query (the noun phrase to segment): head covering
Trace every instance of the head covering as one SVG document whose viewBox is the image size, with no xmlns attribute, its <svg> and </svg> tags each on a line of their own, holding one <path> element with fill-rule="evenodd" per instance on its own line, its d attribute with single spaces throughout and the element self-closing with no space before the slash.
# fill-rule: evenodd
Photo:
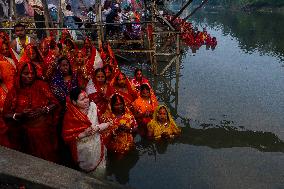
<svg viewBox="0 0 284 189">
<path fill-rule="evenodd" d="M 69 88 L 66 84 L 65 85 L 64 78 L 61 71 L 60 70 L 60 64 L 58 63 L 54 74 L 51 80 L 50 87 L 53 93 L 60 102 L 65 102 L 66 98 L 71 90 L 78 87 L 78 83 L 76 74 L 72 72 L 71 66 L 69 61 L 68 60 L 69 67 L 71 71 L 72 76 L 71 83 L 71 88 Z"/>
<path fill-rule="evenodd" d="M 167 116 L 168 120 L 167 121 L 171 124 L 173 124 L 176 128 L 177 126 L 170 113 L 169 109 L 164 105 L 159 105 L 155 110 L 153 114 L 153 120 L 157 122 L 158 121 L 157 119 L 158 113 L 161 108 L 165 108 L 167 112 Z"/>
</svg>

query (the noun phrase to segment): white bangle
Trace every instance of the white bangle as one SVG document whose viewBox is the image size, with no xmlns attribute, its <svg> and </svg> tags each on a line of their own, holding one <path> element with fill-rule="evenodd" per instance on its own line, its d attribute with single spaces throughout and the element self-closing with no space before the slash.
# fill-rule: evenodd
<svg viewBox="0 0 284 189">
<path fill-rule="evenodd" d="M 12 118 L 17 121 L 16 117 L 16 113 L 14 113 Z"/>
</svg>

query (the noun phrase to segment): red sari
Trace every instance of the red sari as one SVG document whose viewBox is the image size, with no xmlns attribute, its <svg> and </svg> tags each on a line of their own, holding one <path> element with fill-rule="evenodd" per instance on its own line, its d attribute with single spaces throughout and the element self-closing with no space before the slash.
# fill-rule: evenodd
<svg viewBox="0 0 284 189">
<path fill-rule="evenodd" d="M 24 52 L 19 61 L 19 64 L 27 63 L 29 62 L 33 62 L 33 64 L 34 64 L 36 68 L 37 76 L 42 79 L 44 75 L 43 74 L 43 66 L 44 61 L 36 46 L 34 44 L 30 43 L 31 44 L 28 44 L 25 48 Z M 32 59 L 28 56 L 28 52 L 29 52 L 31 48 L 35 48 L 36 50 L 36 59 L 34 60 L 30 60 Z"/>
<path fill-rule="evenodd" d="M 7 123 L 9 128 L 9 135 L 11 144 L 14 149 L 18 150 L 22 150 L 30 154 L 50 161 L 57 162 L 58 160 L 57 143 L 58 139 L 57 136 L 56 127 L 58 122 L 59 112 L 59 108 L 58 108 L 46 114 L 42 115 L 38 117 L 25 120 L 19 122 L 14 120 Z M 15 85 L 7 95 L 4 106 L 3 113 L 4 115 L 8 114 L 21 113 L 26 109 L 30 109 L 34 110 L 40 108 L 53 104 L 59 107 L 59 103 L 53 95 L 50 90 L 48 84 L 40 80 L 35 80 L 31 86 L 24 88 L 21 87 L 20 82 L 20 76 L 23 69 L 26 64 L 21 64 L 23 65 L 19 65 L 18 73 L 15 79 Z M 23 137 L 27 138 L 23 142 Z M 23 145 L 25 141 L 27 143 Z"/>
<path fill-rule="evenodd" d="M 77 109 L 70 101 L 67 101 L 66 106 L 67 110 L 64 117 L 62 132 L 63 138 L 70 148 L 72 153 L 73 160 L 76 162 L 78 158 L 77 155 L 77 136 L 88 128 L 91 127 L 92 123 L 90 121 L 87 116 Z"/>
<path fill-rule="evenodd" d="M 2 85 L 1 83 L 0 90 L 0 117 L 1 115 L 0 120 L 0 145 L 7 147 L 10 147 L 10 143 L 8 137 L 8 128 L 5 123 L 2 117 L 2 113 L 5 99 L 6 99 L 6 97 L 8 90 L 4 83 Z"/>
<path fill-rule="evenodd" d="M 97 105 L 98 109 L 98 115 L 99 117 L 104 114 L 107 109 L 109 102 L 110 97 L 113 93 L 113 88 L 109 86 L 111 85 L 105 84 L 104 86 L 100 85 L 96 82 L 93 83 L 94 80 L 90 80 L 86 88 L 86 90 L 90 100 L 94 102 Z"/>
<path fill-rule="evenodd" d="M 125 102 L 125 105 L 129 108 L 130 108 L 132 103 L 135 101 L 138 96 L 137 92 L 135 88 L 131 83 L 127 77 L 126 78 L 126 85 L 124 89 L 120 88 L 117 83 L 117 79 L 115 78 L 119 77 L 120 74 L 116 74 L 118 75 L 112 79 L 114 80 L 110 83 L 110 85 L 112 88 L 113 93 L 116 93 L 122 96 Z"/>
</svg>

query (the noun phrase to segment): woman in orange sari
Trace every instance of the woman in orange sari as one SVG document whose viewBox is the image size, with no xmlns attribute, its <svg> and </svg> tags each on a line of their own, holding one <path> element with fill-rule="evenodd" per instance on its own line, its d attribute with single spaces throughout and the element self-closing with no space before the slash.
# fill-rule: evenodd
<svg viewBox="0 0 284 189">
<path fill-rule="evenodd" d="M 72 154 L 72 158 L 75 163 L 83 170 L 88 172 L 95 171 L 104 171 L 106 167 L 106 159 L 105 161 L 106 150 L 100 134 L 100 132 L 108 127 L 110 123 L 105 123 L 99 124 L 97 114 L 97 108 L 96 103 L 90 102 L 86 92 L 78 88 L 74 88 L 70 93 L 70 99 L 69 97 L 66 104 L 67 110 L 64 117 L 63 128 L 62 132 L 64 140 L 69 146 L 71 150 Z"/>
<path fill-rule="evenodd" d="M 167 107 L 163 105 L 159 105 L 155 110 L 153 115 L 153 119 L 149 122 L 147 126 L 148 130 L 148 137 L 153 139 L 158 140 L 162 138 L 168 139 L 169 138 L 173 138 L 181 134 L 181 129 L 178 127 L 170 114 L 170 113 Z"/>
<path fill-rule="evenodd" d="M 0 40 L 0 67 L 2 71 L 2 79 L 5 80 L 5 83 L 9 91 L 9 89 L 11 89 L 14 83 L 14 79 L 16 72 L 16 66 L 17 60 L 14 61 L 14 57 L 12 60 L 11 52 L 11 48 L 9 47 L 9 43 L 1 39 Z"/>
<path fill-rule="evenodd" d="M 118 93 L 120 95 L 124 98 L 125 104 L 128 108 L 132 108 L 131 107 L 132 102 L 134 102 L 138 96 L 136 89 L 132 86 L 129 80 L 126 76 L 125 74 L 120 72 L 115 78 L 114 76 L 113 82 L 112 80 L 111 85 L 113 88 L 114 93 Z"/>
<path fill-rule="evenodd" d="M 38 49 L 34 44 L 31 43 L 26 46 L 23 54 L 19 61 L 20 63 L 27 62 L 32 62 L 36 67 L 37 76 L 42 79 L 43 79 L 43 62 L 44 62 L 42 57 Z"/>
<path fill-rule="evenodd" d="M 111 99 L 110 103 L 111 109 L 105 112 L 105 113 L 101 118 L 103 122 L 110 122 L 111 124 L 109 128 L 103 133 L 104 139 L 103 139 L 107 147 L 108 151 L 108 152 L 113 153 L 120 155 L 126 154 L 128 152 L 135 146 L 134 142 L 133 133 L 137 128 L 137 123 L 134 117 L 131 113 L 132 112 L 128 111 L 124 103 L 123 97 L 118 94 L 114 94 Z"/>
<path fill-rule="evenodd" d="M 149 85 L 147 84 L 142 84 L 140 90 L 140 94 L 138 98 L 133 102 L 134 115 L 138 123 L 139 127 L 139 132 L 141 136 L 145 136 L 147 132 L 147 124 L 151 121 L 152 117 L 154 111 L 158 105 L 158 103 L 155 95 L 153 91 L 151 90 Z"/>
<path fill-rule="evenodd" d="M 0 146 L 10 147 L 10 143 L 8 137 L 8 132 L 7 134 L 8 128 L 5 123 L 2 117 L 2 113 L 5 99 L 8 92 L 7 84 L 6 86 L 5 82 L 2 77 L 2 70 L 0 67 L 0 117 Z"/>
<path fill-rule="evenodd" d="M 51 92 L 47 83 L 36 78 L 36 68 L 34 64 L 30 62 L 24 62 L 18 65 L 18 71 L 15 80 L 15 85 L 8 93 L 4 104 L 3 113 L 6 123 L 9 129 L 9 138 L 13 148 L 19 150 L 21 150 L 30 154 L 50 161 L 57 162 L 58 160 L 56 127 L 59 113 L 55 110 L 59 110 L 59 104 L 58 102 Z M 24 136 L 26 140 L 22 140 Z"/>
</svg>

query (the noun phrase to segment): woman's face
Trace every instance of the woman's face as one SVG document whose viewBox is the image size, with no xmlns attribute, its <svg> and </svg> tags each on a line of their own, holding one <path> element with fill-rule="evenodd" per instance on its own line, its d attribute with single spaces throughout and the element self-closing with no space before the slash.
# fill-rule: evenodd
<svg viewBox="0 0 284 189">
<path fill-rule="evenodd" d="M 23 85 L 30 85 L 34 82 L 35 78 L 35 72 L 33 68 L 29 63 L 28 65 L 24 66 L 24 67 L 21 73 L 21 81 Z"/>
<path fill-rule="evenodd" d="M 123 102 L 120 100 L 118 100 L 118 102 L 117 100 L 115 104 L 114 102 L 113 109 L 115 114 L 122 114 L 123 113 L 125 108 Z"/>
<path fill-rule="evenodd" d="M 141 80 L 142 78 L 142 72 L 141 71 L 137 71 L 135 76 L 137 80 Z"/>
<path fill-rule="evenodd" d="M 117 83 L 119 87 L 124 87 L 126 84 L 126 79 L 125 75 L 121 74 L 120 74 L 117 79 Z"/>
<path fill-rule="evenodd" d="M 35 49 L 32 47 L 26 49 L 27 51 L 27 56 L 32 60 L 34 60 L 35 59 L 37 55 Z"/>
<path fill-rule="evenodd" d="M 40 46 L 40 50 L 43 55 L 47 55 L 48 53 L 49 47 L 48 49 L 47 41 L 46 43 L 45 41 L 41 43 Z"/>
<path fill-rule="evenodd" d="M 149 98 L 150 96 L 150 91 L 148 89 L 144 88 L 140 93 L 142 98 Z"/>
<path fill-rule="evenodd" d="M 69 75 L 70 66 L 67 60 L 65 59 L 61 61 L 60 66 L 60 70 L 63 75 L 64 76 Z"/>
<path fill-rule="evenodd" d="M 89 107 L 89 99 L 87 93 L 84 91 L 82 91 L 79 95 L 77 100 L 76 102 L 76 106 L 81 109 L 85 109 Z"/>
<path fill-rule="evenodd" d="M 164 123 L 167 121 L 167 110 L 163 107 L 159 109 L 157 116 L 158 121 Z"/>
<path fill-rule="evenodd" d="M 2 48 L 1 51 L 2 49 L 1 53 L 2 55 L 8 57 L 9 55 L 10 54 L 8 45 L 5 43 L 2 44 Z"/>
<path fill-rule="evenodd" d="M 87 49 L 92 47 L 91 41 L 87 39 L 85 41 L 85 46 Z"/>
<path fill-rule="evenodd" d="M 109 67 L 105 67 L 105 69 L 104 70 L 107 78 L 111 77 L 112 73 Z"/>
<path fill-rule="evenodd" d="M 80 65 L 81 64 L 84 62 L 84 57 L 82 52 L 78 52 L 77 57 L 77 61 Z"/>
<path fill-rule="evenodd" d="M 106 78 L 103 72 L 98 72 L 96 75 L 96 81 L 99 83 L 103 83 L 101 84 L 105 83 L 106 79 Z"/>
</svg>

